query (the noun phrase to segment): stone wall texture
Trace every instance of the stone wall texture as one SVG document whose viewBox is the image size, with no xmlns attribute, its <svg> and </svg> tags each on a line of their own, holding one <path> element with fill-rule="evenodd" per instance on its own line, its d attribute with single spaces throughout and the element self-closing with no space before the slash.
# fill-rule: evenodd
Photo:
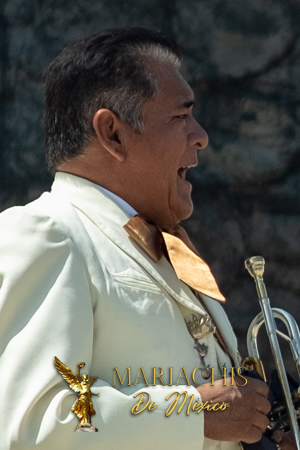
<svg viewBox="0 0 300 450">
<path fill-rule="evenodd" d="M 242 354 L 246 354 L 245 340 L 247 328 L 259 309 L 254 283 L 244 268 L 244 259 L 258 253 L 266 258 L 265 280 L 273 306 L 285 308 L 300 322 L 300 197 L 300 57 L 300 2 L 296 0 L 187 0 L 183 2 L 176 0 L 92 0 L 88 2 L 81 0 L 1 0 L 0 7 L 0 210 L 32 200 L 51 185 L 51 178 L 45 167 L 44 159 L 42 71 L 69 41 L 107 28 L 137 26 L 159 30 L 175 38 L 182 48 L 185 56 L 183 72 L 196 94 L 195 116 L 209 134 L 210 146 L 199 154 L 199 166 L 190 173 L 193 184 L 194 214 L 184 224 L 204 259 L 210 264 L 227 300 L 226 309 L 239 339 Z M 270 350 L 262 333 L 260 345 L 262 355 L 270 366 Z"/>
</svg>

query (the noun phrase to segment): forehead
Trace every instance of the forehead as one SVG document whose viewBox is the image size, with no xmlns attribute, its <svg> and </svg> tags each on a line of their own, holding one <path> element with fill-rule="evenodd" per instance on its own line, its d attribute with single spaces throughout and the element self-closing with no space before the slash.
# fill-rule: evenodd
<svg viewBox="0 0 300 450">
<path fill-rule="evenodd" d="M 191 88 L 188 83 L 180 73 L 179 70 L 169 63 L 157 63 L 156 65 L 152 64 L 151 70 L 156 80 L 158 88 L 158 91 L 155 99 L 159 101 L 163 101 L 171 106 L 173 105 L 181 107 L 180 106 L 189 101 L 194 100 L 194 94 Z"/>
</svg>

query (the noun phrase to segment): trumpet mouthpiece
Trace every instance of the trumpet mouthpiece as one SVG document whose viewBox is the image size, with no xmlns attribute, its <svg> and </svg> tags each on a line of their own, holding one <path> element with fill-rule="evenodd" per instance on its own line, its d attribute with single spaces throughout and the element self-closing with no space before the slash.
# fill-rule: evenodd
<svg viewBox="0 0 300 450">
<path fill-rule="evenodd" d="M 254 256 L 250 258 L 248 258 L 245 262 L 245 266 L 248 271 L 253 278 L 262 277 L 264 272 L 264 268 L 265 262 L 264 258 L 261 256 Z"/>
</svg>

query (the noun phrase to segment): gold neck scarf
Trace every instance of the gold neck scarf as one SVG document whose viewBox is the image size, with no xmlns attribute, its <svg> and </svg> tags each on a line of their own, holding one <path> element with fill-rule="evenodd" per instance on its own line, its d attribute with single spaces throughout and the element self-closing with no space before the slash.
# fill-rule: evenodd
<svg viewBox="0 0 300 450">
<path fill-rule="evenodd" d="M 170 262 L 173 267 L 177 277 L 188 285 L 193 289 L 221 302 L 225 301 L 224 297 L 221 293 L 213 276 L 209 267 L 199 254 L 191 242 L 186 232 L 182 227 L 178 225 L 172 230 L 172 234 L 161 230 L 154 224 L 148 222 L 140 216 L 136 215 L 129 220 L 124 226 L 124 228 L 131 238 L 157 263 L 164 254 L 164 246 Z"/>
</svg>

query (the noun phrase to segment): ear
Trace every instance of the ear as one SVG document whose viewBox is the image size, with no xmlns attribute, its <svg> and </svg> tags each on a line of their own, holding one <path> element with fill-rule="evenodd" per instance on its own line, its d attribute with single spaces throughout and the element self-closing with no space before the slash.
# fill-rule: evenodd
<svg viewBox="0 0 300 450">
<path fill-rule="evenodd" d="M 120 119 L 111 111 L 107 109 L 99 109 L 95 114 L 93 118 L 93 126 L 98 140 L 102 147 L 103 147 L 113 156 L 119 161 L 122 162 L 125 158 L 125 149 L 121 137 L 122 133 L 121 131 L 122 123 Z"/>
</svg>

